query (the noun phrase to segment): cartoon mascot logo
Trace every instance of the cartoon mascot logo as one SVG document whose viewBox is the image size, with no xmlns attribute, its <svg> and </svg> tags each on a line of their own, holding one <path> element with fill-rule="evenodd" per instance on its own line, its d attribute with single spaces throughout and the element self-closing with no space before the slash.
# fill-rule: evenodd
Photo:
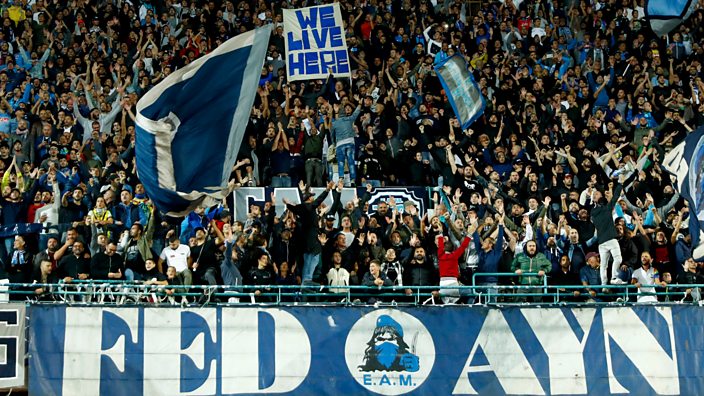
<svg viewBox="0 0 704 396">
<path fill-rule="evenodd" d="M 345 357 L 348 369 L 358 383 L 368 390 L 385 395 L 398 395 L 410 392 L 421 386 L 431 371 L 435 361 L 435 351 L 432 337 L 423 323 L 413 316 L 403 311 L 392 309 L 384 309 L 370 312 L 362 316 L 351 328 L 346 341 L 345 350 Z"/>
<path fill-rule="evenodd" d="M 359 367 L 361 371 L 400 371 L 417 372 L 419 369 L 419 358 L 414 353 L 418 332 L 414 334 L 411 349 L 404 339 L 404 334 L 402 326 L 387 314 L 377 317 L 376 326 L 371 338 L 367 344 L 364 357 L 364 364 Z"/>
</svg>

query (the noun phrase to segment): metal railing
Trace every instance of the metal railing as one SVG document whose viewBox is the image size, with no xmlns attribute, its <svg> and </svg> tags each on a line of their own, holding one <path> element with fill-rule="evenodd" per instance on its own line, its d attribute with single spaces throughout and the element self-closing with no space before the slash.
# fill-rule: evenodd
<svg viewBox="0 0 704 396">
<path fill-rule="evenodd" d="M 465 304 L 508 304 L 566 305 L 592 303 L 597 304 L 630 304 L 635 303 L 647 296 L 656 298 L 658 303 L 699 303 L 699 289 L 704 290 L 704 285 L 684 285 L 652 286 L 653 292 L 639 291 L 635 285 L 549 285 L 546 276 L 542 277 L 540 284 L 476 284 L 476 277 L 536 277 L 537 273 L 491 273 L 474 275 L 472 286 L 454 285 L 368 287 L 355 285 L 345 286 L 332 286 L 315 284 L 293 285 L 243 285 L 239 286 L 177 285 L 155 285 L 138 282 L 77 280 L 55 284 L 23 283 L 8 283 L 0 285 L 0 300 L 26 301 L 32 303 L 64 303 L 72 305 L 235 305 L 247 304 L 266 305 L 354 305 L 359 304 L 392 305 L 429 305 L 442 304 L 443 297 L 453 297 Z"/>
</svg>

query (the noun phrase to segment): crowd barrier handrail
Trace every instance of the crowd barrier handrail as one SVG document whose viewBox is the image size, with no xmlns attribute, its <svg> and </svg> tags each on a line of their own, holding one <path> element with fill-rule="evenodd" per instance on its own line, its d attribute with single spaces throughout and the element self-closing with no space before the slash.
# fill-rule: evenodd
<svg viewBox="0 0 704 396">
<path fill-rule="evenodd" d="M 31 303 L 60 303 L 94 305 L 99 304 L 114 305 L 167 303 L 172 305 L 245 304 L 268 305 L 327 304 L 343 305 L 366 304 L 370 298 L 378 299 L 377 304 L 410 305 L 434 305 L 440 298 L 450 296 L 461 297 L 473 303 L 486 304 L 526 304 L 525 299 L 531 299 L 535 305 L 553 304 L 558 305 L 582 304 L 591 299 L 593 303 L 628 304 L 643 296 L 656 296 L 660 303 L 687 302 L 686 298 L 691 295 L 687 290 L 704 290 L 704 284 L 645 285 L 643 288 L 656 290 L 652 292 L 640 290 L 634 284 L 616 285 L 549 285 L 545 275 L 542 284 L 530 285 L 476 285 L 378 286 L 372 287 L 360 285 L 341 286 L 311 283 L 300 285 L 158 285 L 116 280 L 74 280 L 70 282 L 48 283 L 4 283 L 0 289 L 0 296 L 7 295 L 7 300 L 25 300 Z M 489 273 L 477 275 L 501 277 L 537 276 L 537 273 Z M 590 296 L 586 289 L 598 290 L 597 296 Z M 46 289 L 45 293 L 37 294 L 36 289 Z M 691 299 L 695 303 L 699 302 L 699 297 Z"/>
</svg>

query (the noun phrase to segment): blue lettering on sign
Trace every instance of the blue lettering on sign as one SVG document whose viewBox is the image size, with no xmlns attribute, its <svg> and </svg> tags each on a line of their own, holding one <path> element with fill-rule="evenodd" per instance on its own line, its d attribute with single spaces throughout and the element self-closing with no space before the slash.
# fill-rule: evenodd
<svg viewBox="0 0 704 396">
<path fill-rule="evenodd" d="M 349 66 L 349 61 L 347 55 L 347 50 L 341 50 L 312 51 L 308 52 L 302 51 L 288 54 L 288 66 L 290 75 L 303 75 L 327 73 L 328 69 L 332 69 L 333 73 L 346 73 L 350 71 Z"/>
<path fill-rule="evenodd" d="M 296 10 L 295 13 L 300 26 L 300 38 L 296 38 L 290 31 L 287 37 L 289 51 L 305 50 L 314 49 L 310 43 L 314 43 L 318 49 L 343 46 L 344 42 L 342 40 L 342 28 L 336 25 L 333 6 L 318 7 L 320 8 L 313 7 L 307 15 L 303 10 Z M 318 20 L 321 22 L 318 27 Z"/>
<path fill-rule="evenodd" d="M 400 375 L 399 378 L 399 386 L 413 386 L 412 379 L 412 375 L 408 374 L 410 375 Z"/>
<path fill-rule="evenodd" d="M 304 15 L 304 10 L 296 10 L 295 13 L 298 20 L 299 24 L 302 29 L 315 28 L 317 27 L 317 17 L 318 7 L 313 7 L 309 9 L 310 13 L 308 15 Z"/>
<path fill-rule="evenodd" d="M 304 394 L 361 394 L 364 386 L 382 385 L 394 395 L 409 392 L 430 395 L 468 394 L 699 394 L 704 371 L 697 362 L 704 352 L 704 341 L 699 335 L 704 314 L 702 308 L 690 306 L 660 307 L 638 307 L 596 308 L 511 308 L 499 309 L 456 307 L 441 310 L 399 309 L 418 319 L 435 339 L 436 359 L 425 380 L 410 374 L 378 372 L 361 374 L 346 363 L 362 361 L 360 356 L 346 356 L 344 345 L 351 328 L 361 316 L 370 312 L 372 308 L 328 308 L 306 307 L 262 308 L 207 308 L 212 315 L 208 316 L 198 311 L 179 311 L 180 323 L 157 345 L 173 345 L 177 357 L 176 370 L 163 372 L 164 383 L 176 382 L 181 393 L 250 394 L 259 391 Z M 62 394 L 62 390 L 90 383 L 85 372 L 96 372 L 101 394 L 120 388 L 119 394 L 144 395 L 145 346 L 154 345 L 155 339 L 143 338 L 147 327 L 156 338 L 155 326 L 145 323 L 144 308 L 65 308 L 58 305 L 31 308 L 29 339 L 29 394 Z M 66 321 L 66 310 L 87 310 L 80 319 L 103 318 L 94 335 L 102 338 L 80 350 L 65 350 L 66 340 L 77 339 L 94 323 L 70 323 Z M 93 353 L 99 371 L 65 363 Z M 16 314 L 0 311 L 0 321 L 16 324 Z M 461 342 L 442 342 L 451 327 Z M 206 392 L 202 386 L 212 379 L 214 390 Z M 301 365 L 309 366 L 291 375 Z"/>
<path fill-rule="evenodd" d="M 330 28 L 335 26 L 334 9 L 332 5 L 325 6 L 319 7 L 319 12 L 321 24 L 321 27 L 326 28 Z"/>
<path fill-rule="evenodd" d="M 101 353 L 100 360 L 101 373 L 105 379 L 100 382 L 100 394 L 116 394 L 116 390 L 120 389 L 141 387 L 141 382 L 140 380 L 143 376 L 143 334 L 137 334 L 133 336 L 128 323 L 118 316 L 111 312 L 103 311 L 103 319 L 101 346 L 101 351 L 106 351 L 112 349 L 120 342 L 124 344 L 124 355 L 125 363 L 124 368 L 117 367 L 116 362 L 110 357 Z"/>
<path fill-rule="evenodd" d="M 4 363 L 0 363 L 0 378 L 14 378 L 17 376 L 18 340 L 16 336 L 4 336 L 0 338 L 0 347 L 4 347 Z M 18 326 L 18 310 L 5 310 L 0 312 L 0 322 L 6 326 Z"/>
<path fill-rule="evenodd" d="M 320 63 L 318 59 L 318 52 L 305 52 L 305 60 L 306 74 L 316 74 L 320 73 Z"/>
<path fill-rule="evenodd" d="M 218 357 L 217 346 L 213 340 L 207 323 L 203 317 L 194 312 L 181 312 L 181 321 L 187 325 L 182 325 L 181 334 L 180 346 L 182 350 L 188 349 L 199 337 L 203 338 L 205 352 L 202 357 L 202 362 L 193 361 L 193 357 L 182 353 L 180 357 L 181 377 L 180 392 L 192 392 L 201 387 L 210 374 L 211 361 Z M 203 369 L 197 367 L 202 365 Z"/>
</svg>

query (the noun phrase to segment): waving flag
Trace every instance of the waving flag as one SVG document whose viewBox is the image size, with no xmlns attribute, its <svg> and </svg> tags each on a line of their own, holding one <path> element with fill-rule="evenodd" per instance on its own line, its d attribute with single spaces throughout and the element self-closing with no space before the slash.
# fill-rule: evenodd
<svg viewBox="0 0 704 396">
<path fill-rule="evenodd" d="M 692 256 L 697 261 L 704 260 L 704 125 L 688 135 L 686 139 L 665 156 L 663 164 L 667 170 L 677 178 L 676 186 L 682 196 L 688 201 L 689 209 L 689 232 L 692 238 Z"/>
<path fill-rule="evenodd" d="M 668 33 L 688 18 L 694 11 L 698 4 L 698 0 L 646 0 L 644 6 L 646 19 L 648 20 L 653 31 L 658 36 L 662 36 Z"/>
<path fill-rule="evenodd" d="M 468 128 L 477 118 L 483 114 L 485 106 L 485 101 L 478 87 L 468 69 L 464 58 L 458 55 L 455 55 L 439 63 L 436 63 L 434 67 L 438 77 L 444 89 L 450 103 L 463 129 Z"/>
<path fill-rule="evenodd" d="M 137 104 L 136 129 L 136 155 L 138 175 L 147 193 L 161 212 L 174 215 L 184 214 L 200 204 L 208 206 L 221 200 L 229 194 L 228 179 L 236 159 L 254 100 L 266 53 L 271 26 L 267 26 L 240 35 L 229 40 L 207 55 L 174 72 L 149 91 Z"/>
</svg>

